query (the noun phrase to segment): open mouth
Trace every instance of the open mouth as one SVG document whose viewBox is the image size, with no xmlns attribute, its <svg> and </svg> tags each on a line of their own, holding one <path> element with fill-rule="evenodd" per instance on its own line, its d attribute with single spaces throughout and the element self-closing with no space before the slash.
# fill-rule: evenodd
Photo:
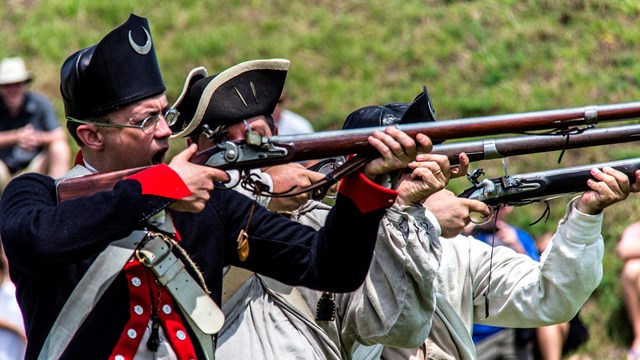
<svg viewBox="0 0 640 360">
<path fill-rule="evenodd" d="M 152 164 L 155 165 L 162 164 L 163 162 L 164 157 L 168 149 L 164 149 L 162 150 L 157 152 L 152 158 Z"/>
</svg>

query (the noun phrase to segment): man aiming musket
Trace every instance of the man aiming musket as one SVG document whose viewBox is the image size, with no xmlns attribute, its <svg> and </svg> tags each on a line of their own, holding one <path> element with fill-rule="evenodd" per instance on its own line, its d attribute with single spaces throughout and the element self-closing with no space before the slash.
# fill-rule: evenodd
<svg viewBox="0 0 640 360">
<path fill-rule="evenodd" d="M 580 184 L 574 184 L 584 192 L 569 202 L 565 217 L 559 222 L 557 230 L 539 263 L 508 248 L 494 248 L 470 237 L 458 235 L 463 225 L 468 224 L 470 211 L 476 206 L 477 200 L 456 197 L 445 189 L 424 200 L 425 213 L 431 213 L 435 227 L 443 236 L 429 244 L 429 249 L 440 249 L 434 253 L 438 264 L 432 270 L 435 277 L 420 290 L 431 289 L 435 301 L 433 315 L 425 320 L 429 326 L 427 340 L 417 349 L 401 349 L 386 347 L 382 352 L 382 359 L 476 359 L 475 348 L 470 336 L 472 323 L 508 327 L 536 327 L 565 322 L 571 319 L 599 284 L 602 277 L 602 262 L 604 250 L 604 240 L 600 234 L 605 208 L 626 198 L 630 192 L 640 192 L 640 170 L 631 166 L 623 172 L 608 166 L 589 168 L 589 179 L 583 177 Z M 400 240 L 430 231 L 427 223 L 408 219 L 401 232 L 389 226 L 385 228 L 395 244 L 405 244 Z M 365 301 L 373 304 L 384 303 L 383 299 Z M 352 358 L 363 358 L 354 353 Z M 359 116 L 357 111 L 350 116 Z M 384 111 L 382 106 L 377 111 Z"/>
</svg>

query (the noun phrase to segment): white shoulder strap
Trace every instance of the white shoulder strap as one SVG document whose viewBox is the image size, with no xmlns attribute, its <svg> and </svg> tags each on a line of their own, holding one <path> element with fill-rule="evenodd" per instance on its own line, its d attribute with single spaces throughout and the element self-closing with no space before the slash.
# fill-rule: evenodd
<svg viewBox="0 0 640 360">
<path fill-rule="evenodd" d="M 436 311 L 447 327 L 450 331 L 452 339 L 457 346 L 461 359 L 466 360 L 475 360 L 476 358 L 475 347 L 467 329 L 463 323 L 459 316 L 443 295 L 439 293 L 436 293 Z"/>
</svg>

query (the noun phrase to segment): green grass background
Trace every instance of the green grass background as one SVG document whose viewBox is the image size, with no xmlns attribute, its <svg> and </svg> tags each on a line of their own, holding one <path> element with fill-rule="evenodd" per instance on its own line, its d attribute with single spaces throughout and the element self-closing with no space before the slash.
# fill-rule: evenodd
<svg viewBox="0 0 640 360">
<path fill-rule="evenodd" d="M 309 118 L 317 130 L 336 129 L 352 110 L 368 105 L 410 100 L 427 84 L 440 120 L 621 102 L 639 101 L 640 65 L 638 55 L 640 2 L 633 0 L 479 0 L 475 1 L 411 0 L 366 1 L 362 0 L 270 0 L 229 1 L 158 0 L 3 0 L 0 4 L 0 57 L 22 55 L 37 77 L 31 86 L 51 98 L 62 120 L 62 105 L 59 95 L 59 67 L 67 56 L 79 49 L 96 43 L 111 29 L 124 22 L 131 12 L 149 18 L 170 101 L 176 98 L 190 69 L 204 65 L 213 74 L 244 60 L 279 57 L 292 60 L 287 82 L 291 109 Z M 619 285 L 620 262 L 612 251 L 624 227 L 638 218 L 640 207 L 637 196 L 607 210 L 603 233 L 606 242 L 605 277 L 582 313 L 592 331 L 592 340 L 578 351 L 595 359 L 624 358 L 630 335 Z M 510 174 L 635 157 L 640 153 L 635 143 L 569 151 L 557 165 L 558 153 L 523 156 L 507 160 Z M 552 201 L 550 221 L 529 227 L 544 209 L 538 205 L 517 208 L 510 219 L 536 236 L 553 229 L 564 210 L 565 199 Z M 483 167 L 490 176 L 503 175 L 500 161 L 475 162 L 471 168 Z M 468 186 L 463 179 L 452 181 L 451 188 L 457 192 Z M 172 144 L 175 153 L 184 146 L 178 141 Z"/>
</svg>

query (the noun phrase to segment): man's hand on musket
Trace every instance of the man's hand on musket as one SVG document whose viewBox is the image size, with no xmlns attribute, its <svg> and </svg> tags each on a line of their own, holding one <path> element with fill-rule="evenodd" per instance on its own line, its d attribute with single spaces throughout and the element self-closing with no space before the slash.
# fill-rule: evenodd
<svg viewBox="0 0 640 360">
<path fill-rule="evenodd" d="M 585 192 L 578 200 L 576 204 L 576 209 L 587 214 L 598 214 L 605 208 L 615 203 L 626 199 L 630 192 L 640 192 L 640 170 L 635 172 L 635 182 L 631 184 L 627 175 L 610 167 L 604 167 L 602 170 L 595 168 L 591 170 L 591 174 L 594 179 L 589 179 L 587 183 L 591 190 Z"/>
<path fill-rule="evenodd" d="M 418 154 L 415 161 L 408 164 L 408 168 L 413 170 L 402 175 L 397 191 L 398 193 L 397 203 L 401 205 L 410 205 L 419 204 L 431 195 L 443 189 L 448 182 L 450 174 L 449 167 L 449 161 L 446 155 L 426 154 Z"/>
<path fill-rule="evenodd" d="M 192 212 L 196 213 L 202 211 L 206 203 L 210 197 L 210 193 L 214 188 L 214 182 L 219 181 L 225 182 L 229 181 L 229 175 L 224 171 L 211 167 L 194 164 L 189 161 L 196 153 L 198 149 L 197 145 L 193 144 L 174 157 L 168 165 L 171 168 L 180 176 L 191 192 L 191 195 L 176 201 L 168 207 L 174 211 L 185 212 Z"/>
<path fill-rule="evenodd" d="M 305 188 L 323 179 L 325 175 L 314 171 L 308 170 L 300 164 L 292 163 L 294 164 L 277 165 L 262 170 L 271 177 L 273 185 L 273 192 L 279 193 L 290 190 L 295 191 Z M 312 192 L 305 192 L 298 195 L 279 198 L 273 197 L 269 202 L 268 209 L 274 211 L 293 211 L 310 199 Z"/>
<path fill-rule="evenodd" d="M 461 177 L 467 175 L 470 162 L 468 155 L 465 153 L 460 153 L 458 157 L 458 165 L 450 167 L 450 177 L 451 179 Z"/>
<path fill-rule="evenodd" d="M 452 238 L 460 234 L 469 223 L 473 212 L 488 216 L 492 213 L 487 205 L 480 201 L 457 197 L 451 191 L 444 189 L 428 197 L 422 205 L 434 214 L 441 228 L 441 236 L 447 238 Z"/>
<path fill-rule="evenodd" d="M 379 175 L 383 175 L 394 170 L 405 169 L 410 162 L 415 160 L 417 153 L 429 153 L 432 148 L 432 142 L 425 134 L 418 134 L 415 140 L 397 128 L 391 127 L 386 127 L 384 132 L 376 131 L 368 138 L 369 143 L 382 155 L 368 163 L 364 168 L 363 172 L 369 179 L 374 180 Z"/>
</svg>

